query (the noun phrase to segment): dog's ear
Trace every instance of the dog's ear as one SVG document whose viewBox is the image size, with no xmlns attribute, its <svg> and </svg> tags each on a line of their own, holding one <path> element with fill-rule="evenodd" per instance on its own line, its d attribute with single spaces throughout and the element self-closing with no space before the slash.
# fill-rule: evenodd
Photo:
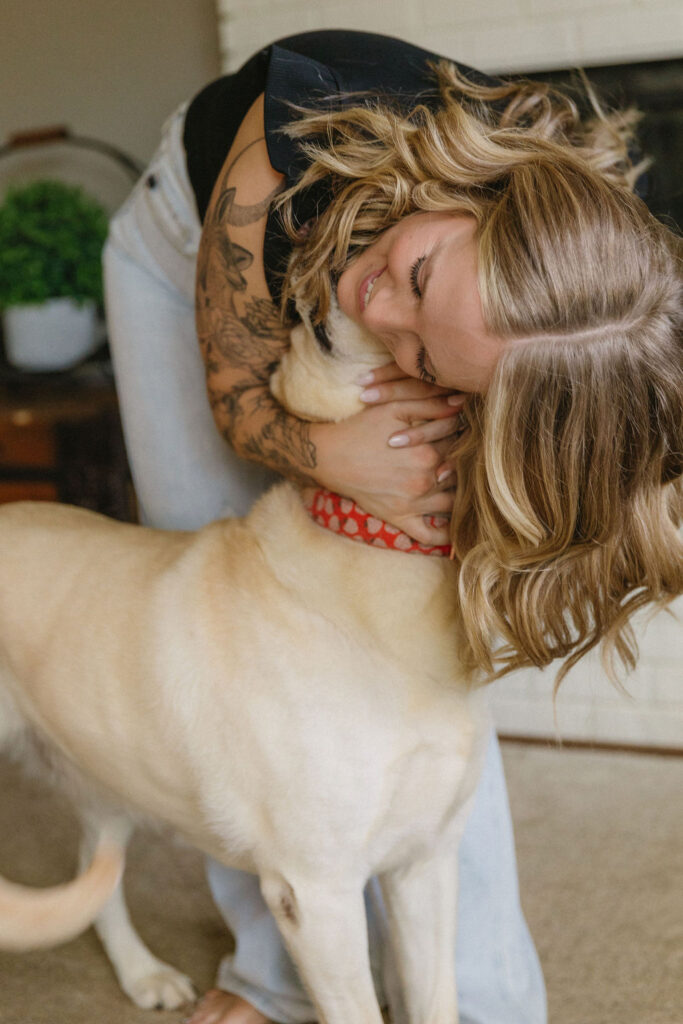
<svg viewBox="0 0 683 1024">
<path fill-rule="evenodd" d="M 356 382 L 357 378 L 371 369 L 388 361 L 390 355 L 380 341 L 346 316 L 339 307 L 334 286 L 331 291 L 329 310 L 324 322 L 316 322 L 315 312 L 296 292 L 296 279 L 293 278 L 294 308 L 301 322 L 294 327 L 290 334 L 290 349 L 283 357 L 270 382 L 271 391 L 280 403 L 289 411 L 300 418 L 323 421 L 340 420 L 356 413 L 364 407 L 359 398 L 360 389 Z"/>
<path fill-rule="evenodd" d="M 330 298 L 330 307 L 324 324 L 326 333 L 331 345 L 331 350 L 334 355 L 356 365 L 358 373 L 388 361 L 389 357 L 388 351 L 382 342 L 364 328 L 347 317 L 339 307 L 335 293 Z"/>
<path fill-rule="evenodd" d="M 302 322 L 294 327 L 290 334 L 291 347 L 283 357 L 270 382 L 271 391 L 280 403 L 293 414 L 309 420 L 341 420 L 361 410 L 360 389 L 356 382 L 360 375 L 388 360 L 387 350 L 375 337 L 369 334 L 343 314 L 336 301 L 336 297 L 332 297 L 328 316 L 323 324 L 314 324 L 309 310 L 302 304 L 296 307 Z"/>
</svg>

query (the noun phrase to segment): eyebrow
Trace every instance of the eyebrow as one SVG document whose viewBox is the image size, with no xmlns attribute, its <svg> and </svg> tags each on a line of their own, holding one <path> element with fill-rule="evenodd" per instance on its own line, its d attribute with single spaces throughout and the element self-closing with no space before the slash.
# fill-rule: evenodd
<svg viewBox="0 0 683 1024">
<path fill-rule="evenodd" d="M 445 244 L 442 239 L 428 255 L 424 263 L 425 269 L 425 276 L 422 285 L 422 300 L 424 301 L 427 296 L 428 285 L 434 269 L 434 261 L 442 251 Z M 439 384 L 440 373 L 424 341 L 421 341 L 422 347 L 431 365 L 436 382 L 440 386 L 449 387 L 452 385 L 447 385 Z"/>
<path fill-rule="evenodd" d="M 426 297 L 429 283 L 433 270 L 433 262 L 441 247 L 441 243 L 426 256 L 423 264 L 425 272 L 421 289 L 423 301 Z"/>
</svg>

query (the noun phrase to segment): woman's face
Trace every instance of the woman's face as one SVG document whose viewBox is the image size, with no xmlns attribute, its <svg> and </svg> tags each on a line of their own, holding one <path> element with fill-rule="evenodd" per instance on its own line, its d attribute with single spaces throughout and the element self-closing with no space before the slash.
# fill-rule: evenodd
<svg viewBox="0 0 683 1024">
<path fill-rule="evenodd" d="M 483 321 L 477 278 L 476 222 L 473 217 L 461 214 L 417 213 L 406 218 L 387 230 L 345 269 L 338 281 L 338 302 L 344 313 L 384 342 L 398 365 L 408 374 L 457 390 L 482 393 L 486 390 L 505 342 L 488 332 Z"/>
</svg>

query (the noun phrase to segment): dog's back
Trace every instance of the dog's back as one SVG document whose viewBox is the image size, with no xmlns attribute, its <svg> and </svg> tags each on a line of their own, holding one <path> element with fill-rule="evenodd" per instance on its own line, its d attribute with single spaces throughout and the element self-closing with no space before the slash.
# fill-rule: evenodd
<svg viewBox="0 0 683 1024">
<path fill-rule="evenodd" d="M 54 762 L 94 806 L 109 807 L 112 821 L 125 803 L 135 812 L 160 817 L 196 845 L 227 864 L 260 873 L 263 892 L 287 940 L 315 959 L 315 948 L 301 927 L 315 918 L 315 895 L 332 875 L 343 892 L 359 889 L 371 873 L 401 874 L 403 864 L 429 863 L 433 851 L 456 841 L 461 808 L 473 791 L 486 737 L 486 716 L 463 678 L 457 656 L 453 608 L 455 594 L 448 560 L 369 547 L 322 529 L 309 516 L 295 487 L 283 483 L 261 498 L 248 517 L 211 524 L 196 534 L 168 533 L 114 523 L 78 509 L 29 505 L 0 508 L 0 685 L 6 688 L 6 738 L 26 727 L 54 752 Z M 69 937 L 106 902 L 118 865 L 106 845 L 95 858 L 93 872 L 45 896 L 43 917 L 31 917 L 29 893 L 0 885 L 6 912 L 0 944 L 24 949 Z M 336 409 L 352 412 L 359 406 L 353 360 L 339 359 L 334 384 Z M 317 414 L 305 374 L 284 391 Z M 298 334 L 313 360 L 323 358 L 306 331 Z M 125 975 L 126 954 L 109 945 L 109 954 Z M 136 984 L 123 985 L 143 1005 Z M 79 918 L 75 908 L 81 898 L 87 909 Z"/>
</svg>

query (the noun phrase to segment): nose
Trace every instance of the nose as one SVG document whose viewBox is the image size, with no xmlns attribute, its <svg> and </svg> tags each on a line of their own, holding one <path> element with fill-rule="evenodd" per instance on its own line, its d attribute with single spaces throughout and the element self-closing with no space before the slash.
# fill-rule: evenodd
<svg viewBox="0 0 683 1024">
<path fill-rule="evenodd" d="M 371 299 L 366 310 L 366 322 L 370 330 L 381 337 L 388 335 L 399 337 L 414 331 L 414 301 L 410 292 L 406 290 L 396 278 L 390 264 L 376 281 Z"/>
<path fill-rule="evenodd" d="M 365 321 L 368 329 L 384 343 L 399 367 L 409 375 L 414 377 L 416 370 L 417 348 L 419 339 L 415 329 L 415 315 L 413 304 L 402 299 L 400 291 L 387 281 L 384 288 L 373 296 L 367 308 Z"/>
</svg>

